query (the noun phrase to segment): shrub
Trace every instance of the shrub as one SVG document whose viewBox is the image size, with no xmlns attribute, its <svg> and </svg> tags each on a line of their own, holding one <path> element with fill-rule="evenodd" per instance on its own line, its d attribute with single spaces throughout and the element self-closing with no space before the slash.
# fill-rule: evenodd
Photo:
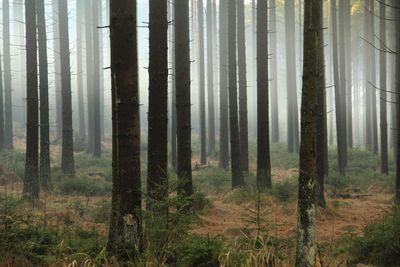
<svg viewBox="0 0 400 267">
<path fill-rule="evenodd" d="M 297 184 L 294 178 L 291 178 L 291 179 L 283 181 L 284 182 L 279 182 L 274 185 L 273 186 L 271 190 L 271 194 L 279 200 L 283 202 L 285 202 L 296 199 L 297 193 Z"/>
<path fill-rule="evenodd" d="M 110 218 L 111 206 L 111 202 L 109 201 L 104 200 L 95 204 L 97 206 L 92 209 L 91 216 L 94 222 L 108 224 Z"/>
<path fill-rule="evenodd" d="M 355 238 L 352 243 L 350 251 L 356 262 L 361 262 L 378 266 L 392 267 L 398 266 L 400 257 L 400 208 L 393 208 L 384 218 L 366 226 L 363 231 L 363 236 Z"/>
<path fill-rule="evenodd" d="M 83 195 L 90 196 L 107 195 L 111 193 L 111 183 L 105 181 L 99 180 L 92 180 L 85 177 L 74 178 L 64 177 L 64 179 L 60 182 L 59 186 L 59 190 L 61 194 L 68 195 Z"/>
</svg>

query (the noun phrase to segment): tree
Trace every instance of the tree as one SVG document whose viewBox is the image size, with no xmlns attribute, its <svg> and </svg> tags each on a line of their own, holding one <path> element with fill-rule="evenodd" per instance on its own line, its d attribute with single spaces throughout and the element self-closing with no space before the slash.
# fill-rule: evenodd
<svg viewBox="0 0 400 267">
<path fill-rule="evenodd" d="M 393 6 L 393 11 L 395 20 L 395 42 L 396 46 L 395 63 L 395 78 L 396 98 L 396 102 L 400 104 L 400 53 L 397 52 L 400 51 L 400 7 L 398 4 Z M 395 194 L 395 203 L 398 207 L 400 204 L 400 153 L 400 131 L 398 130 L 396 132 L 396 148 L 395 148 L 397 156 L 395 157 L 396 163 L 396 173 Z M 400 105 L 397 104 L 396 113 L 396 129 L 399 129 L 400 129 Z"/>
<path fill-rule="evenodd" d="M 351 28 L 351 7 L 350 0 L 345 0 L 344 4 L 344 8 L 345 34 L 344 32 L 345 40 L 345 44 L 346 62 L 345 64 L 347 77 L 346 82 L 346 94 L 347 116 L 346 120 L 347 124 L 347 144 L 349 148 L 353 147 L 353 103 L 352 99 L 353 95 L 352 86 L 352 56 Z"/>
<path fill-rule="evenodd" d="M 269 15 L 270 13 L 269 19 L 270 23 L 269 28 L 271 36 L 269 43 L 270 47 L 271 58 L 270 62 L 271 80 L 271 135 L 271 141 L 275 143 L 279 142 L 279 125 L 278 92 L 278 73 L 277 68 L 278 64 L 277 60 L 278 56 L 277 45 L 277 29 L 276 22 L 277 20 L 276 15 L 276 11 L 277 7 L 276 4 L 276 0 L 270 0 Z"/>
<path fill-rule="evenodd" d="M 83 61 L 82 57 L 83 57 L 82 47 L 83 29 L 82 30 L 83 24 L 83 10 L 84 8 L 83 1 L 76 1 L 76 8 L 77 16 L 76 14 L 77 19 L 76 23 L 77 43 L 76 47 L 77 59 L 77 84 L 78 108 L 79 126 L 79 130 L 78 135 L 82 142 L 86 139 L 86 131 L 84 106 L 83 85 Z"/>
<path fill-rule="evenodd" d="M 387 96 L 386 92 L 387 88 L 387 79 L 386 52 L 385 54 L 387 40 L 386 35 L 386 0 L 381 0 L 379 7 L 380 39 L 380 50 L 381 48 L 380 57 L 380 122 L 381 144 L 381 173 L 388 175 L 389 171 L 388 162 L 388 134 L 387 111 Z"/>
<path fill-rule="evenodd" d="M 229 112 L 230 134 L 231 160 L 232 182 L 232 188 L 236 188 L 242 186 L 244 182 L 241 165 L 240 140 L 239 131 L 238 112 L 237 89 L 237 76 L 236 47 L 236 0 L 230 0 L 228 4 L 228 81 L 229 87 L 228 91 L 229 97 Z"/>
<path fill-rule="evenodd" d="M 98 13 L 99 9 L 99 1 L 95 0 L 92 3 L 92 27 L 93 43 L 92 41 L 93 49 L 93 111 L 93 157 L 101 157 L 101 125 L 102 127 L 101 118 L 101 109 L 100 92 L 101 94 L 100 81 L 100 45 L 99 32 L 97 28 L 98 23 L 99 19 Z"/>
<path fill-rule="evenodd" d="M 215 149 L 215 121 L 214 88 L 214 51 L 213 46 L 214 42 L 213 35 L 213 15 L 212 11 L 213 9 L 211 0 L 207 0 L 207 44 L 207 74 L 208 86 L 207 84 L 208 92 L 208 153 L 211 154 Z"/>
<path fill-rule="evenodd" d="M 135 253 L 134 249 L 140 248 L 141 232 L 141 186 L 140 153 L 140 130 L 138 70 L 136 4 L 136 0 L 110 0 L 111 74 L 112 83 L 113 149 L 112 154 L 113 170 L 112 206 L 107 249 L 114 255 L 119 253 L 130 254 Z"/>
<path fill-rule="evenodd" d="M 228 45 L 227 40 L 227 22 L 227 12 L 228 4 L 227 0 L 221 0 L 219 7 L 219 35 L 220 71 L 219 73 L 220 77 L 220 121 L 219 160 L 219 167 L 227 169 L 229 164 L 229 116 L 228 112 L 229 108 L 228 99 L 228 70 L 227 49 Z"/>
<path fill-rule="evenodd" d="M 54 63 L 54 74 L 55 84 L 54 88 L 55 90 L 54 95 L 55 93 L 56 111 L 56 141 L 60 140 L 62 137 L 62 94 L 61 76 L 60 55 L 59 57 L 60 49 L 60 45 L 59 22 L 59 16 L 58 12 L 59 8 L 58 9 L 59 0 L 52 0 L 52 12 L 53 36 L 54 42 L 53 40 Z"/>
<path fill-rule="evenodd" d="M 376 90 L 374 86 L 376 85 L 376 69 L 375 46 L 375 37 L 376 39 L 375 30 L 375 0 L 369 0 L 369 8 L 367 12 L 369 17 L 369 23 L 368 27 L 370 47 L 368 56 L 370 59 L 370 74 L 369 79 L 367 82 L 371 84 L 370 88 L 371 100 L 371 104 L 372 128 L 372 139 L 373 143 L 372 150 L 374 154 L 378 154 L 378 146 L 377 113 L 377 109 Z"/>
<path fill-rule="evenodd" d="M 296 66 L 295 29 L 295 7 L 294 0 L 286 0 L 285 3 L 285 25 L 286 47 L 286 57 L 287 79 L 288 110 L 287 114 L 288 134 L 287 140 L 288 144 L 288 152 L 298 152 L 299 145 L 298 112 L 296 80 Z"/>
<path fill-rule="evenodd" d="M 86 69 L 87 103 L 87 115 L 88 121 L 87 125 L 88 129 L 88 136 L 87 153 L 94 153 L 94 134 L 95 129 L 94 122 L 94 93 L 95 89 L 94 84 L 94 77 L 93 79 L 94 72 L 93 49 L 93 28 L 91 16 L 92 0 L 84 0 L 85 20 L 85 38 L 86 60 Z"/>
<path fill-rule="evenodd" d="M 345 126 L 346 126 L 343 122 L 343 113 L 342 108 L 343 102 L 341 101 L 342 97 L 342 92 L 344 92 L 340 90 L 339 62 L 338 49 L 338 41 L 337 32 L 338 34 L 337 25 L 337 17 L 336 0 L 331 0 L 331 8 L 332 38 L 333 60 L 334 84 L 335 109 L 336 121 L 336 128 L 338 161 L 338 165 L 340 174 L 344 175 L 347 162 L 347 148 L 345 131 L 346 133 Z"/>
<path fill-rule="evenodd" d="M 62 141 L 61 164 L 61 169 L 63 173 L 72 176 L 76 175 L 75 174 L 73 144 L 72 109 L 71 100 L 71 82 L 70 59 L 69 41 L 68 24 L 68 5 L 67 1 L 59 0 L 58 5 L 59 23 L 60 45 L 60 59 L 62 102 Z"/>
<path fill-rule="evenodd" d="M 181 51 L 175 54 L 176 96 L 177 128 L 177 141 L 178 183 L 178 197 L 182 198 L 189 197 L 193 194 L 192 172 L 191 163 L 191 115 L 190 92 L 190 46 L 189 41 L 190 37 L 189 30 L 189 4 L 187 0 L 175 0 L 175 7 L 174 11 L 175 17 L 175 51 Z"/>
<path fill-rule="evenodd" d="M 11 66 L 10 43 L 10 29 L 9 6 L 9 0 L 3 0 L 3 36 L 3 42 L 4 80 L 4 128 L 5 132 L 4 141 L 4 147 L 9 150 L 13 150 L 13 124 L 12 101 L 12 86 L 11 79 L 12 81 L 11 70 Z"/>
<path fill-rule="evenodd" d="M 272 183 L 271 178 L 270 148 L 269 139 L 269 101 L 268 70 L 268 45 L 268 7 L 267 0 L 259 0 L 257 3 L 257 78 L 257 137 L 257 183 L 258 187 L 271 187 Z"/>
<path fill-rule="evenodd" d="M 38 151 L 39 145 L 39 132 L 38 127 L 39 123 L 38 104 L 38 89 L 37 66 L 37 54 L 36 21 L 36 1 L 26 0 L 25 3 L 26 35 L 26 53 L 27 75 L 27 116 L 26 139 L 26 148 L 25 171 L 23 194 L 25 197 L 33 201 L 38 200 L 40 187 L 39 186 L 38 176 L 39 168 L 39 155 Z"/>
<path fill-rule="evenodd" d="M 173 44 L 169 47 L 171 58 L 171 89 L 172 93 L 171 102 L 171 112 L 170 110 L 171 116 L 171 163 L 175 172 L 177 172 L 177 143 L 176 137 L 177 133 L 176 102 L 176 88 L 175 65 L 175 48 Z M 173 21 L 175 17 L 174 10 L 174 0 L 171 0 L 170 3 L 171 8 L 170 9 L 170 17 L 169 21 Z M 174 44 L 173 43 L 175 38 L 175 27 L 173 26 L 169 28 L 171 28 L 171 39 L 170 43 Z"/>
<path fill-rule="evenodd" d="M 200 137 L 201 153 L 200 157 L 201 157 L 200 161 L 201 165 L 206 165 L 206 125 L 205 102 L 205 78 L 204 49 L 205 51 L 204 44 L 204 11 L 203 0 L 197 0 L 198 24 L 198 34 L 199 38 L 198 42 L 199 56 L 199 96 L 200 118 Z"/>
<path fill-rule="evenodd" d="M 241 162 L 241 167 L 243 172 L 248 172 L 249 170 L 248 140 L 248 122 L 247 99 L 247 88 L 246 65 L 246 56 L 245 33 L 245 27 L 244 4 L 244 0 L 237 0 L 237 39 L 238 61 L 239 94 L 239 124 L 240 140 Z"/>
<path fill-rule="evenodd" d="M 48 70 L 47 47 L 47 35 L 46 31 L 45 8 L 44 0 L 37 0 L 37 22 L 39 53 L 39 74 L 40 84 L 39 88 L 40 94 L 40 175 L 41 183 L 44 188 L 48 189 L 50 185 L 50 146 L 49 127 L 50 129 L 49 120 L 49 107 L 48 84 Z"/>
<path fill-rule="evenodd" d="M 298 205 L 297 241 L 296 252 L 296 267 L 304 267 L 315 266 L 317 253 L 317 245 L 315 241 L 315 194 L 316 172 L 316 151 L 318 108 L 318 92 L 321 88 L 321 75 L 324 75 L 324 69 L 321 58 L 323 58 L 323 0 L 304 0 L 304 10 L 309 11 L 308 15 L 304 16 L 304 31 L 303 82 L 301 112 L 301 133 L 300 156 L 299 182 Z"/>
<path fill-rule="evenodd" d="M 4 106 L 4 94 L 3 79 L 2 64 L 1 53 L 0 56 L 0 150 L 3 150 L 4 148 Z"/>
<path fill-rule="evenodd" d="M 167 199 L 168 195 L 167 184 L 168 186 L 168 90 L 168 29 L 167 6 L 167 1 L 151 0 L 149 3 L 150 7 L 149 42 L 149 100 L 148 123 L 148 171 L 147 188 L 148 196 L 147 209 L 151 208 L 153 201 L 159 202 Z"/>
</svg>

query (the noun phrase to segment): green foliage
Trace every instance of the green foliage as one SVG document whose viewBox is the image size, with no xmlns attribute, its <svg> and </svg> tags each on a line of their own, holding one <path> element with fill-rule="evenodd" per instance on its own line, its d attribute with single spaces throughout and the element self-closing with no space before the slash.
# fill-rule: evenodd
<svg viewBox="0 0 400 267">
<path fill-rule="evenodd" d="M 369 264 L 373 264 L 377 266 L 393 267 L 398 266 L 400 257 L 400 208 L 394 208 L 381 219 L 365 227 L 363 231 L 363 236 L 354 238 L 350 251 L 351 255 L 354 257 L 355 262 L 363 262 Z"/>
<path fill-rule="evenodd" d="M 97 203 L 96 203 L 94 208 L 92 208 L 91 215 L 92 218 L 94 222 L 99 223 L 103 223 L 108 225 L 110 219 L 111 207 L 111 202 L 106 200 L 104 200 Z"/>
<path fill-rule="evenodd" d="M 211 166 L 206 168 L 193 172 L 193 179 L 195 191 L 199 191 L 205 193 L 220 193 L 229 190 L 231 187 L 231 177 L 229 172 L 223 169 Z"/>
<path fill-rule="evenodd" d="M 3 166 L 9 171 L 13 172 L 17 177 L 24 177 L 25 169 L 25 155 L 23 151 L 15 150 L 10 151 L 8 150 L 2 150 L 0 153 L 0 161 L 2 165 Z"/>
<path fill-rule="evenodd" d="M 271 194 L 280 201 L 283 202 L 288 202 L 293 201 L 297 199 L 297 195 L 298 189 L 296 177 L 295 177 L 290 178 L 290 179 L 279 182 L 273 185 L 272 189 L 270 189 Z"/>
<path fill-rule="evenodd" d="M 219 265 L 218 257 L 220 253 L 223 246 L 223 242 L 221 238 L 206 236 L 190 235 L 175 245 L 170 249 L 168 258 L 167 263 L 169 263 L 169 266 L 183 267 L 187 266 L 206 267 L 218 267 Z"/>
<path fill-rule="evenodd" d="M 109 195 L 111 192 L 111 183 L 105 181 L 92 179 L 85 177 L 78 177 L 74 178 L 68 177 L 64 177 L 59 184 L 59 190 L 61 194 L 68 195 L 83 195 L 90 196 Z"/>
</svg>

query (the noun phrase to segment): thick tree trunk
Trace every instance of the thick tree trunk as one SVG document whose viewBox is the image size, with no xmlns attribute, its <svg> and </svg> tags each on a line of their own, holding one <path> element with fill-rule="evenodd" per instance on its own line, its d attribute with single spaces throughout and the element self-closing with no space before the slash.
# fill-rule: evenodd
<svg viewBox="0 0 400 267">
<path fill-rule="evenodd" d="M 55 93 L 54 91 L 56 105 L 55 106 L 56 112 L 55 110 L 56 116 L 56 140 L 59 141 L 62 137 L 62 91 L 61 78 L 60 53 L 60 45 L 59 22 L 59 17 L 58 13 L 59 7 L 58 9 L 59 0 L 52 0 L 52 12 L 53 34 L 53 40 L 54 62 L 54 71 L 55 87 L 54 85 Z"/>
<path fill-rule="evenodd" d="M 183 198 L 190 197 L 193 193 L 191 161 L 191 115 L 190 92 L 190 45 L 189 41 L 190 37 L 189 30 L 189 4 L 187 0 L 175 0 L 175 7 L 174 14 L 176 14 L 175 19 L 175 50 L 180 52 L 175 54 L 176 89 L 176 101 L 177 123 L 177 151 L 178 173 L 178 197 Z M 190 207 L 186 206 L 182 207 L 183 211 Z"/>
<path fill-rule="evenodd" d="M 296 59 L 295 36 L 295 5 L 294 0 L 286 0 L 285 3 L 285 25 L 286 47 L 286 57 L 287 79 L 288 112 L 287 125 L 288 123 L 287 131 L 288 135 L 287 139 L 289 152 L 298 152 L 299 148 L 298 110 L 297 97 L 296 72 Z"/>
<path fill-rule="evenodd" d="M 210 156 L 215 150 L 215 116 L 214 93 L 214 53 L 213 24 L 212 4 L 211 0 L 207 0 L 207 11 L 206 15 L 207 23 L 207 79 L 208 85 L 207 83 L 208 93 L 208 152 Z"/>
<path fill-rule="evenodd" d="M 3 40 L 4 80 L 4 128 L 5 132 L 4 141 L 4 147 L 9 150 L 13 150 L 13 127 L 12 88 L 11 62 L 10 47 L 10 27 L 9 4 L 9 0 L 3 0 L 3 36 L 2 34 Z"/>
<path fill-rule="evenodd" d="M 228 24 L 227 15 L 228 4 L 227 0 L 221 0 L 219 8 L 219 31 L 220 33 L 219 38 L 220 68 L 220 133 L 219 137 L 220 137 L 219 143 L 220 147 L 219 162 L 219 167 L 227 169 L 229 164 L 229 117 L 228 112 L 229 108 L 228 99 L 228 68 L 227 52 L 228 46 L 227 39 L 228 35 L 227 28 L 227 22 Z"/>
<path fill-rule="evenodd" d="M 232 182 L 232 188 L 236 188 L 243 185 L 244 181 L 241 169 L 241 161 L 240 140 L 239 131 L 237 89 L 237 66 L 236 53 L 237 49 L 236 42 L 236 0 L 230 0 L 228 4 L 228 71 L 229 91 L 228 89 L 229 97 L 229 112 L 230 134 L 231 160 Z"/>
<path fill-rule="evenodd" d="M 206 106 L 205 101 L 205 72 L 204 53 L 205 49 L 204 42 L 204 11 L 203 0 L 197 0 L 198 27 L 198 35 L 199 37 L 198 44 L 199 60 L 198 58 L 199 70 L 199 94 L 200 128 L 200 144 L 201 148 L 200 163 L 202 165 L 207 165 L 206 144 L 206 115 L 205 110 Z"/>
<path fill-rule="evenodd" d="M 121 253 L 136 256 L 140 247 L 142 219 L 141 210 L 140 130 L 138 68 L 137 45 L 137 28 L 136 13 L 137 9 L 135 0 L 110 0 L 110 27 L 111 49 L 111 73 L 113 117 L 113 179 L 112 206 L 109 235 L 107 247 L 108 251 L 115 255 Z"/>
<path fill-rule="evenodd" d="M 147 205 L 147 209 L 157 206 L 167 199 L 168 195 L 168 100 L 168 29 L 167 6 L 167 1 L 150 0 L 149 33 L 149 99 L 148 122 L 148 165 L 147 194 L 148 198 Z"/>
<path fill-rule="evenodd" d="M 37 21 L 39 53 L 39 73 L 40 85 L 39 89 L 40 93 L 40 174 L 41 184 L 45 189 L 49 189 L 50 183 L 50 150 L 49 127 L 50 129 L 49 120 L 49 111 L 48 80 L 48 70 L 47 47 L 46 19 L 45 16 L 45 5 L 44 0 L 37 0 Z"/>
<path fill-rule="evenodd" d="M 98 9 L 99 1 L 95 0 L 92 3 L 92 23 L 93 45 L 93 120 L 93 157 L 101 157 L 101 102 L 100 97 L 101 93 L 100 82 L 100 50 L 99 29 L 96 28 L 98 24 Z"/>
<path fill-rule="evenodd" d="M 83 13 L 84 8 L 83 1 L 77 1 L 76 4 L 77 19 L 76 23 L 77 41 L 76 49 L 77 53 L 77 94 L 79 126 L 79 131 L 78 136 L 81 141 L 85 141 L 86 139 L 85 113 L 84 108 L 83 80 L 83 54 L 82 50 L 83 42 L 83 28 L 84 24 Z"/>
<path fill-rule="evenodd" d="M 276 11 L 277 7 L 276 4 L 276 0 L 270 0 L 269 15 L 270 13 L 269 20 L 270 22 L 269 29 L 271 36 L 269 43 L 270 47 L 270 53 L 271 61 L 270 59 L 271 85 L 271 94 L 270 92 L 271 99 L 270 104 L 271 102 L 271 141 L 275 143 L 279 142 L 279 116 L 278 93 L 278 73 L 277 68 L 278 64 L 277 37 L 277 22 Z"/>
<path fill-rule="evenodd" d="M 25 3 L 26 35 L 26 53 L 27 75 L 27 117 L 26 140 L 26 148 L 25 171 L 23 195 L 33 201 L 38 200 L 40 187 L 39 186 L 38 176 L 39 168 L 39 155 L 38 151 L 39 147 L 39 128 L 38 130 L 39 122 L 38 88 L 37 67 L 37 48 L 36 25 L 36 1 L 26 0 Z"/>
<path fill-rule="evenodd" d="M 340 174 L 344 175 L 346 167 L 346 153 L 347 148 L 344 130 L 342 106 L 341 96 L 342 92 L 340 89 L 339 63 L 338 49 L 337 22 L 337 17 L 336 0 L 331 0 L 331 4 L 332 34 L 333 64 L 334 80 L 335 103 L 336 125 L 337 151 L 338 155 L 338 166 Z"/>
<path fill-rule="evenodd" d="M 270 154 L 269 131 L 269 109 L 268 62 L 268 37 L 268 0 L 258 0 L 257 5 L 257 78 L 257 138 L 257 185 L 259 188 L 272 187 L 271 172 Z"/>
<path fill-rule="evenodd" d="M 379 5 L 380 39 L 380 50 L 381 48 L 380 57 L 380 119 L 380 123 L 381 145 L 381 173 L 388 175 L 389 170 L 388 163 L 388 134 L 387 111 L 387 96 L 386 92 L 387 88 L 387 74 L 386 57 L 385 48 L 387 40 L 386 35 L 386 0 L 381 0 Z"/>
<path fill-rule="evenodd" d="M 248 121 L 247 98 L 246 55 L 245 30 L 244 0 L 237 0 L 237 38 L 238 60 L 238 67 L 239 89 L 239 124 L 240 140 L 241 162 L 241 167 L 243 172 L 249 172 L 249 161 L 248 128 Z"/>
<path fill-rule="evenodd" d="M 67 1 L 59 0 L 58 7 L 60 42 L 60 56 L 62 96 L 62 141 L 61 164 L 61 169 L 64 174 L 74 176 L 75 174 L 74 160 L 73 143 L 72 111 L 71 98 L 71 83 L 70 60 L 69 38 L 68 27 L 68 5 Z"/>
<path fill-rule="evenodd" d="M 324 74 L 324 67 L 322 66 L 323 50 L 323 0 L 305 0 L 304 5 L 305 14 L 304 19 L 304 45 L 303 82 L 301 112 L 301 134 L 300 157 L 299 184 L 298 211 L 297 237 L 296 258 L 296 267 L 306 267 L 315 266 L 317 253 L 317 245 L 315 241 L 315 196 L 316 172 L 316 153 L 318 106 L 318 97 L 321 86 L 322 77 Z"/>
</svg>

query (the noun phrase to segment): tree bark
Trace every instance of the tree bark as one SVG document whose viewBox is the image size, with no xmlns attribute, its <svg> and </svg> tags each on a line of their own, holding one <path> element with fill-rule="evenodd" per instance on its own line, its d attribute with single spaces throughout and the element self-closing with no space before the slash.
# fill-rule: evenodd
<svg viewBox="0 0 400 267">
<path fill-rule="evenodd" d="M 84 8 L 83 1 L 76 1 L 77 7 L 76 5 L 77 19 L 76 23 L 77 41 L 76 49 L 77 53 L 77 83 L 78 109 L 79 125 L 79 129 L 78 136 L 81 141 L 86 141 L 86 133 L 85 116 L 84 105 L 83 82 L 83 54 L 82 50 L 83 43 L 82 38 L 83 40 L 83 28 L 84 24 L 83 17 L 83 12 Z"/>
<path fill-rule="evenodd" d="M 177 123 L 177 151 L 178 173 L 178 197 L 183 198 L 190 197 L 193 193 L 192 173 L 191 164 L 191 121 L 190 84 L 190 49 L 189 18 L 189 2 L 186 0 L 175 0 L 175 7 L 174 14 L 176 14 L 175 21 L 175 51 L 179 51 L 179 53 L 175 53 L 175 67 L 176 79 L 176 101 Z M 190 208 L 190 205 L 181 206 L 181 211 L 185 211 Z"/>
<path fill-rule="evenodd" d="M 147 205 L 147 209 L 150 209 L 165 202 L 168 196 L 168 29 L 167 6 L 167 1 L 151 0 L 149 4 L 150 11 L 149 20 L 149 94 L 148 127 L 148 168 L 147 191 L 148 198 Z"/>
<path fill-rule="evenodd" d="M 271 174 L 270 152 L 269 135 L 269 109 L 268 60 L 268 35 L 268 0 L 258 0 L 257 5 L 257 85 L 257 185 L 259 188 L 272 187 Z"/>
<path fill-rule="evenodd" d="M 208 85 L 207 83 L 208 93 L 208 154 L 210 155 L 214 152 L 215 148 L 215 115 L 214 92 L 214 53 L 213 24 L 213 18 L 212 9 L 213 9 L 211 0 L 207 0 L 207 12 L 206 16 L 207 22 L 207 79 Z"/>
<path fill-rule="evenodd" d="M 61 164 L 61 169 L 64 174 L 74 176 L 75 174 L 74 160 L 73 143 L 72 111 L 71 98 L 71 83 L 70 60 L 69 38 L 68 27 L 68 5 L 67 1 L 59 0 L 58 5 L 59 22 L 60 44 L 60 56 L 62 101 L 62 141 Z"/>
<path fill-rule="evenodd" d="M 400 6 L 397 2 L 394 6 L 393 10 L 395 21 L 395 37 L 396 49 L 397 53 L 395 55 L 395 64 L 396 68 L 395 78 L 396 98 L 396 102 L 400 104 L 400 53 L 397 52 L 400 51 Z M 396 127 L 397 131 L 396 132 L 396 146 L 395 150 L 397 155 L 395 160 L 396 162 L 396 172 L 395 193 L 395 203 L 398 207 L 400 204 L 400 153 L 400 131 L 397 129 L 400 129 L 400 105 L 397 103 L 396 116 Z"/>
<path fill-rule="evenodd" d="M 387 96 L 386 92 L 387 88 L 387 72 L 386 57 L 385 48 L 387 40 L 386 35 L 386 0 L 382 0 L 379 4 L 379 9 L 380 37 L 380 50 L 381 48 L 380 57 L 380 113 L 380 123 L 381 145 L 381 173 L 388 175 L 389 170 L 388 163 L 388 134 L 387 111 Z"/>
<path fill-rule="evenodd" d="M 102 137 L 101 128 L 101 102 L 100 97 L 101 93 L 100 82 L 100 48 L 99 29 L 97 29 L 98 21 L 99 18 L 98 13 L 99 7 L 98 9 L 99 1 L 95 0 L 92 3 L 92 23 L 93 45 L 93 120 L 93 156 L 98 158 L 101 157 L 101 135 Z"/>
<path fill-rule="evenodd" d="M 345 11 L 344 9 L 345 15 L 345 38 L 346 68 L 346 72 L 347 76 L 346 83 L 346 94 L 347 116 L 346 120 L 347 124 L 347 144 L 349 148 L 353 148 L 353 103 L 352 96 L 353 98 L 352 73 L 352 48 L 351 43 L 352 45 L 351 38 L 351 5 L 350 0 L 345 0 L 344 5 Z"/>
<path fill-rule="evenodd" d="M 176 138 L 177 133 L 176 102 L 176 87 L 175 64 L 175 48 L 173 44 L 169 49 L 171 57 L 171 89 L 172 93 L 171 102 L 171 155 L 171 163 L 173 168 L 176 173 L 177 171 L 177 142 Z M 174 21 L 175 18 L 174 9 L 175 0 L 171 0 L 170 3 L 171 16 L 170 21 Z M 171 44 L 175 41 L 175 28 L 173 22 L 170 30 L 171 34 Z"/>
<path fill-rule="evenodd" d="M 2 62 L 1 53 L 0 55 L 0 150 L 3 150 L 4 148 L 4 139 L 5 135 L 4 124 L 4 96 L 3 77 L 2 66 Z"/>
<path fill-rule="evenodd" d="M 236 42 L 236 0 L 230 0 L 228 4 L 228 69 L 229 91 L 228 89 L 229 97 L 229 111 L 230 133 L 231 160 L 232 182 L 232 188 L 236 188 L 243 185 L 244 181 L 241 169 L 241 161 L 240 140 L 239 131 L 238 112 L 237 89 L 237 79 Z"/>
<path fill-rule="evenodd" d="M 271 58 L 270 62 L 271 82 L 271 120 L 271 141 L 275 143 L 279 143 L 279 116 L 278 93 L 278 73 L 277 68 L 278 64 L 277 37 L 277 25 L 276 8 L 277 10 L 276 0 L 270 0 L 269 15 L 270 13 L 269 20 L 270 21 L 269 30 L 271 35 L 270 42 L 269 40 Z"/>
<path fill-rule="evenodd" d="M 139 97 L 137 43 L 137 22 L 136 13 L 137 9 L 135 0 L 110 0 L 110 23 L 111 57 L 112 102 L 113 116 L 113 174 L 112 207 L 107 248 L 113 255 L 126 254 L 136 256 L 141 246 L 141 186 L 140 153 L 140 121 L 139 108 L 140 104 Z"/>
<path fill-rule="evenodd" d="M 375 35 L 375 0 L 369 0 L 370 5 L 368 14 L 370 18 L 369 19 L 369 27 L 368 25 L 370 39 L 369 40 L 370 44 L 366 44 L 370 46 L 369 51 L 369 55 L 371 65 L 370 68 L 370 78 L 367 82 L 374 86 L 370 86 L 371 100 L 372 131 L 372 139 L 373 143 L 372 150 L 374 154 L 378 155 L 378 144 L 377 115 L 377 111 L 376 88 L 375 90 L 376 82 L 376 74 L 375 41 L 376 36 Z"/>
<path fill-rule="evenodd" d="M 229 164 L 229 116 L 228 112 L 229 108 L 228 99 L 228 68 L 227 51 L 228 47 L 227 38 L 228 37 L 227 26 L 228 21 L 227 18 L 227 14 L 228 4 L 227 0 L 221 0 L 219 8 L 219 31 L 220 33 L 219 38 L 220 68 L 220 134 L 220 138 L 219 143 L 220 147 L 219 162 L 219 167 L 222 168 L 227 169 Z"/>
<path fill-rule="evenodd" d="M 316 173 L 316 152 L 318 108 L 318 96 L 321 85 L 322 75 L 324 75 L 324 69 L 321 63 L 323 56 L 323 0 L 305 0 L 304 5 L 304 45 L 303 82 L 301 112 L 301 133 L 300 156 L 299 183 L 298 212 L 297 237 L 296 258 L 296 267 L 304 267 L 315 266 L 317 253 L 317 245 L 315 241 L 315 195 Z"/>
<path fill-rule="evenodd" d="M 23 194 L 24 196 L 34 202 L 38 200 L 40 187 L 39 186 L 38 176 L 39 168 L 39 155 L 38 151 L 39 147 L 39 131 L 38 127 L 39 123 L 38 87 L 37 68 L 37 48 L 36 25 L 36 1 L 26 0 L 25 3 L 26 37 L 26 53 L 27 75 L 27 117 L 26 140 L 26 148 L 25 171 Z"/>
<path fill-rule="evenodd" d="M 9 5 L 9 0 L 3 0 L 3 37 L 3 43 L 4 77 L 4 128 L 5 132 L 4 141 L 4 145 L 5 149 L 12 150 L 13 148 L 13 127 L 12 88 L 11 62 L 10 47 L 10 28 Z"/>
<path fill-rule="evenodd" d="M 285 3 L 285 25 L 286 47 L 286 57 L 287 79 L 288 113 L 287 111 L 288 116 L 287 121 L 288 127 L 287 131 L 288 135 L 287 139 L 289 152 L 298 152 L 299 148 L 299 140 L 298 117 L 297 91 L 296 78 L 296 59 L 295 36 L 295 7 L 294 0 L 286 0 Z"/>
<path fill-rule="evenodd" d="M 338 46 L 337 25 L 337 17 L 336 0 L 331 0 L 331 8 L 332 38 L 333 60 L 334 84 L 335 105 L 336 123 L 337 151 L 338 155 L 338 166 L 340 174 L 344 175 L 346 167 L 346 146 L 346 140 L 343 134 L 345 130 L 343 126 L 342 106 L 340 85 L 339 66 Z"/>
<path fill-rule="evenodd" d="M 55 108 L 56 118 L 56 140 L 59 141 L 62 137 L 62 91 L 61 78 L 60 53 L 60 44 L 59 21 L 59 16 L 58 12 L 59 8 L 58 9 L 59 0 L 52 0 L 52 12 L 53 34 L 53 38 L 54 64 L 55 94 L 55 100 L 56 104 Z"/>
<path fill-rule="evenodd" d="M 199 38 L 198 42 L 199 60 L 198 58 L 199 64 L 199 91 L 200 125 L 200 136 L 201 154 L 200 165 L 207 165 L 206 144 L 206 118 L 205 107 L 206 109 L 205 100 L 205 75 L 204 52 L 205 48 L 204 43 L 204 11 L 203 0 L 197 0 L 198 27 L 198 32 Z"/>
<path fill-rule="evenodd" d="M 46 19 L 45 16 L 45 5 L 44 0 L 37 0 L 37 21 L 39 53 L 39 74 L 40 84 L 39 88 L 40 94 L 40 176 L 41 184 L 45 189 L 49 189 L 50 183 L 50 148 L 49 127 L 50 129 L 49 120 L 49 108 L 48 85 L 48 70 L 47 47 Z"/>
</svg>

